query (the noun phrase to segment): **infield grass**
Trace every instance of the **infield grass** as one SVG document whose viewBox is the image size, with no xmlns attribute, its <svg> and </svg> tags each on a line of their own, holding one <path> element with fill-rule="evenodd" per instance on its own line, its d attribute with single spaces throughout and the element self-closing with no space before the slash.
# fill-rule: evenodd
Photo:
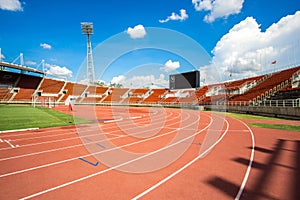
<svg viewBox="0 0 300 200">
<path fill-rule="evenodd" d="M 61 126 L 66 126 L 70 125 L 79 124 L 89 123 L 89 121 L 73 117 L 73 116 L 63 113 L 50 109 L 42 107 L 37 107 L 17 105 L 0 105 L 0 131 L 7 130 L 11 130 L 29 128 L 41 128 Z"/>
<path fill-rule="evenodd" d="M 277 124 L 272 124 L 256 123 L 249 123 L 250 126 L 263 128 L 267 128 L 281 130 L 285 130 L 289 131 L 300 132 L 300 126 L 293 125 Z"/>
<path fill-rule="evenodd" d="M 239 119 L 247 119 L 262 120 L 279 120 L 281 119 L 270 117 L 260 116 L 256 115 L 246 114 L 230 113 L 226 113 L 227 116 Z"/>
<path fill-rule="evenodd" d="M 257 123 L 246 123 L 249 125 L 253 127 L 267 128 L 271 129 L 284 130 L 298 132 L 300 132 L 300 126 L 283 124 L 275 124 Z M 283 120 L 281 119 L 276 118 L 268 117 L 253 115 L 246 114 L 230 113 L 226 113 L 220 112 L 220 114 L 223 114 L 228 116 L 231 117 L 239 119 L 245 119 L 262 120 Z"/>
</svg>

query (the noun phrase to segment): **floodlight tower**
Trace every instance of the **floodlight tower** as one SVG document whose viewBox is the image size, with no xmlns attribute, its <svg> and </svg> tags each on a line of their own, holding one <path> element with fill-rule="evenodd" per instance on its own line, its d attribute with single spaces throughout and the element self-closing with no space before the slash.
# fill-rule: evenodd
<svg viewBox="0 0 300 200">
<path fill-rule="evenodd" d="M 91 42 L 90 37 L 93 33 L 93 23 L 87 22 L 82 22 L 81 25 L 82 33 L 86 35 L 87 35 L 88 39 L 87 44 L 87 78 L 90 84 L 93 84 L 94 82 L 94 69 L 92 53 Z"/>
</svg>

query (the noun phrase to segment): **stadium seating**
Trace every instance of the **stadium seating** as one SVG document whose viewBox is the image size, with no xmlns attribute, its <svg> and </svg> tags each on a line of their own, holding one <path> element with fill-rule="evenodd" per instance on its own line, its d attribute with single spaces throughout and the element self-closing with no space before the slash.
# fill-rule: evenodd
<svg viewBox="0 0 300 200">
<path fill-rule="evenodd" d="M 133 103 L 135 104 L 141 102 L 144 96 L 148 91 L 148 89 L 140 88 L 136 88 L 138 89 L 132 89 L 128 91 L 128 97 L 127 97 L 121 102 L 126 103 Z"/>
<path fill-rule="evenodd" d="M 160 102 L 162 99 L 161 95 L 162 97 L 167 91 L 167 89 L 163 88 L 160 89 L 152 89 L 148 92 L 150 92 L 150 95 L 142 101 L 142 103 L 149 104 L 154 104 Z"/>
<path fill-rule="evenodd" d="M 110 102 L 118 103 L 122 100 L 124 99 L 120 98 L 127 93 L 129 89 L 127 88 L 110 88 L 109 91 L 110 89 L 109 95 L 105 98 L 104 99 L 102 102 L 107 103 L 112 103 Z"/>
<path fill-rule="evenodd" d="M 108 87 L 102 86 L 88 86 L 88 88 L 84 91 L 84 95 L 80 95 L 82 96 L 82 99 L 81 103 L 98 103 L 103 99 L 105 95 L 107 90 L 108 90 Z"/>
<path fill-rule="evenodd" d="M 6 86 L 14 87 L 17 81 L 20 77 L 20 74 L 11 72 L 4 71 L 0 71 L 0 84 L 3 85 L 8 85 Z"/>
<path fill-rule="evenodd" d="M 65 93 L 59 101 L 61 102 L 65 102 L 69 96 L 80 97 L 85 89 L 88 87 L 87 85 L 75 83 L 69 82 L 68 81 L 64 89 L 64 93 Z"/>
<path fill-rule="evenodd" d="M 202 87 L 198 90 L 195 92 L 196 97 L 199 99 L 204 98 L 203 96 L 205 95 L 208 90 L 208 86 L 204 86 Z"/>
<path fill-rule="evenodd" d="M 10 89 L 8 88 L 0 88 L 0 100 L 4 101 L 8 98 L 6 98 L 9 93 L 10 93 Z"/>
<path fill-rule="evenodd" d="M 116 88 L 75 83 L 43 77 L 20 73 L 5 71 L 0 71 L 0 102 L 31 102 L 33 95 L 38 93 L 41 98 L 37 100 L 48 98 L 48 101 L 55 101 L 59 103 L 63 103 L 67 101 L 69 97 L 73 97 L 77 103 L 112 103 L 135 104 L 197 104 L 201 105 L 225 103 L 232 105 L 238 105 L 236 102 L 248 102 L 239 105 L 248 105 L 252 101 L 262 101 L 266 100 L 275 101 L 289 98 L 294 99 L 300 98 L 300 66 L 274 73 L 233 81 L 208 85 L 202 87 L 196 90 L 187 89 L 183 90 L 170 91 L 165 88 L 152 88 L 154 89 L 138 88 L 133 89 L 125 88 Z M 235 104 L 230 104 L 232 102 Z"/>
<path fill-rule="evenodd" d="M 287 81 L 287 83 L 288 83 L 293 74 L 299 70 L 300 70 L 300 67 L 295 67 L 297 68 L 293 68 L 278 72 L 277 72 L 273 74 L 267 79 L 261 83 L 257 85 L 245 93 L 241 95 L 235 96 L 230 99 L 230 101 L 248 101 L 260 99 L 265 98 L 265 96 L 266 96 L 270 95 L 268 91 L 272 90 L 273 92 L 273 88 L 279 86 L 277 85 L 281 85 Z M 264 95 L 266 94 L 266 91 L 268 95 Z"/>
<path fill-rule="evenodd" d="M 33 76 L 27 75 L 22 74 L 18 82 L 15 87 L 19 89 L 15 96 L 13 97 L 12 101 L 30 101 L 32 100 L 32 96 L 35 91 L 42 80 L 42 77 Z"/>
<path fill-rule="evenodd" d="M 58 94 L 61 90 L 65 83 L 64 81 L 56 80 L 54 79 L 44 78 L 41 84 L 39 89 L 37 89 L 43 93 L 48 94 Z"/>
</svg>

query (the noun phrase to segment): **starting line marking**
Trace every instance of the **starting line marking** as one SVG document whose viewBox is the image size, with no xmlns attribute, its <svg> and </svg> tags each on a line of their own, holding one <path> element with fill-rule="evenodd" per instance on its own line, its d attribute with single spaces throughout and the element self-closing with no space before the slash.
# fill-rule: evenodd
<svg viewBox="0 0 300 200">
<path fill-rule="evenodd" d="M 89 161 L 82 158 L 78 158 L 78 159 L 91 165 L 96 166 L 100 163 L 98 162 L 95 163 L 95 164 Z"/>
<path fill-rule="evenodd" d="M 98 143 L 96 143 L 96 145 L 101 147 L 102 148 L 106 148 L 106 147 Z"/>
<path fill-rule="evenodd" d="M 15 147 L 10 141 L 6 140 L 4 140 L 5 142 L 13 148 L 15 148 Z"/>
</svg>

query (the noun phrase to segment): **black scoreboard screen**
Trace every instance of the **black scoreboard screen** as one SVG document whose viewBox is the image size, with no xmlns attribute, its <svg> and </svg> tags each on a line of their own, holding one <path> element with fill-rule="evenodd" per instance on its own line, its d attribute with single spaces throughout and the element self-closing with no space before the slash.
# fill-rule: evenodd
<svg viewBox="0 0 300 200">
<path fill-rule="evenodd" d="M 194 71 L 192 72 L 188 72 L 179 74 L 175 74 L 169 75 L 169 90 L 180 89 L 196 88 L 200 87 L 200 72 L 198 71 Z"/>
</svg>

